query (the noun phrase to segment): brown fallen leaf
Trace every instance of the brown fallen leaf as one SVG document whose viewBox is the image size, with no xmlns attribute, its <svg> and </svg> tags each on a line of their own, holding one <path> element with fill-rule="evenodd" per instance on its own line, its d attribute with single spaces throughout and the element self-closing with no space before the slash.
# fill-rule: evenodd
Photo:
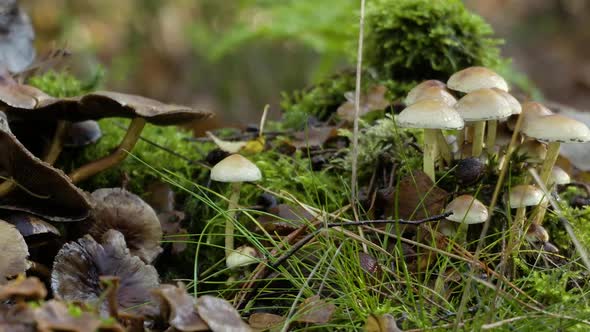
<svg viewBox="0 0 590 332">
<path fill-rule="evenodd" d="M 281 316 L 269 313 L 254 313 L 250 316 L 248 321 L 251 327 L 255 329 L 266 330 L 271 329 L 281 324 L 285 321 L 285 318 Z"/>
<path fill-rule="evenodd" d="M 299 307 L 298 314 L 296 318 L 296 322 L 306 323 L 323 324 L 328 323 L 331 319 L 336 309 L 336 304 L 328 303 L 324 300 L 320 299 L 320 295 L 315 295 L 309 298 L 308 298 L 301 303 Z"/>
<path fill-rule="evenodd" d="M 281 235 L 285 235 L 299 228 L 314 219 L 314 216 L 301 206 L 293 206 L 286 204 L 279 204 L 268 209 L 268 213 L 272 215 L 262 215 L 257 219 L 267 232 L 275 232 Z"/>
<path fill-rule="evenodd" d="M 399 217 L 405 219 L 419 219 L 438 214 L 444 209 L 448 193 L 444 190 L 435 186 L 431 179 L 422 171 L 414 171 L 412 175 L 408 175 L 401 179 L 397 193 L 394 191 L 385 199 L 388 203 L 385 209 L 387 217 L 394 215 L 394 210 L 397 206 Z M 398 200 L 397 205 L 395 201 L 396 197 Z"/>
<path fill-rule="evenodd" d="M 10 281 L 9 283 L 0 287 L 0 301 L 12 299 L 19 299 L 25 301 L 36 300 L 40 300 L 44 299 L 47 295 L 47 290 L 43 283 L 39 279 L 35 277 L 30 277 L 25 279 L 18 279 Z"/>
<path fill-rule="evenodd" d="M 397 327 L 395 320 L 393 316 L 389 314 L 375 315 L 377 314 L 371 314 L 367 319 L 365 327 L 365 332 L 402 332 L 402 330 Z"/>
<path fill-rule="evenodd" d="M 325 126 L 321 127 L 309 127 L 302 131 L 294 134 L 294 139 L 291 143 L 295 148 L 300 149 L 314 147 L 320 147 L 330 139 L 337 136 L 337 127 L 331 126 Z"/>
<path fill-rule="evenodd" d="M 21 303 L 13 305 L 0 303 L 0 331 L 13 332 L 36 332 L 35 325 L 34 315 L 28 304 L 24 303 Z"/>
<path fill-rule="evenodd" d="M 172 327 L 180 331 L 205 331 L 209 330 L 209 326 L 205 322 L 199 315 L 196 308 L 196 299 L 188 294 L 185 288 L 171 285 L 163 285 L 152 292 L 158 302 L 159 301 L 161 313 Z"/>
<path fill-rule="evenodd" d="M 50 300 L 41 307 L 34 309 L 34 315 L 37 326 L 39 332 L 67 331 L 78 332 L 94 332 L 100 327 L 101 323 L 100 319 L 87 312 L 83 312 L 73 316 L 68 307 L 65 303 L 54 300 Z"/>
</svg>

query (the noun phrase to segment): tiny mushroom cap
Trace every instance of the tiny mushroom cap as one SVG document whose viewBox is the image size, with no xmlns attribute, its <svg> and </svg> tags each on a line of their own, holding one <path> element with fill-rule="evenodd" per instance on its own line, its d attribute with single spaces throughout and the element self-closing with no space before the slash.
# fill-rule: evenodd
<svg viewBox="0 0 590 332">
<path fill-rule="evenodd" d="M 248 246 L 241 246 L 234 251 L 230 253 L 226 260 L 227 267 L 231 269 L 245 266 L 257 263 L 259 261 L 257 257 L 259 256 L 257 251 L 255 248 Z"/>
<path fill-rule="evenodd" d="M 24 272 L 28 269 L 27 257 L 29 256 L 28 248 L 23 237 L 14 226 L 0 219 L 0 251 L 2 254 L 0 257 L 0 286 L 6 282 L 7 278 Z"/>
<path fill-rule="evenodd" d="M 551 184 L 562 185 L 568 184 L 572 181 L 568 173 L 560 167 L 555 165 L 552 169 L 550 178 L 550 182 Z"/>
<path fill-rule="evenodd" d="M 536 206 L 540 204 L 545 202 L 547 199 L 543 191 L 535 186 L 526 184 L 523 184 L 512 187 L 509 193 L 508 197 L 508 201 L 511 208 L 517 208 L 531 206 Z"/>
<path fill-rule="evenodd" d="M 508 104 L 509 104 L 512 115 L 516 115 L 521 113 L 522 111 L 522 107 L 519 101 L 513 96 L 509 93 L 503 90 L 496 88 L 491 89 L 493 90 L 499 94 L 503 97 L 504 97 Z"/>
<path fill-rule="evenodd" d="M 397 117 L 397 123 L 402 127 L 413 128 L 436 129 L 462 129 L 464 126 L 464 122 L 460 115 L 456 111 L 441 100 L 423 100 L 405 108 Z"/>
<path fill-rule="evenodd" d="M 503 97 L 492 89 L 483 88 L 470 92 L 458 101 L 455 107 L 465 122 L 470 122 L 488 120 L 496 120 L 506 118 L 512 114 L 508 101 Z"/>
<path fill-rule="evenodd" d="M 486 221 L 488 217 L 488 210 L 485 205 L 471 195 L 462 195 L 457 197 L 447 205 L 445 212 L 452 212 L 452 214 L 445 219 L 457 222 L 469 224 L 473 224 L 482 223 Z"/>
<path fill-rule="evenodd" d="M 474 66 L 458 71 L 451 76 L 447 82 L 447 86 L 453 90 L 468 93 L 481 88 L 497 88 L 504 91 L 508 91 L 508 84 L 500 75 L 489 69 L 484 67 Z"/>
<path fill-rule="evenodd" d="M 85 120 L 87 121 L 75 122 L 70 124 L 66 130 L 63 146 L 68 147 L 73 147 L 71 148 L 81 147 L 93 144 L 97 142 L 102 136 L 102 132 L 97 122 L 93 120 Z"/>
<path fill-rule="evenodd" d="M 523 127 L 523 134 L 541 141 L 552 142 L 572 143 L 575 142 L 586 142 L 590 141 L 590 130 L 584 123 L 562 115 L 556 114 L 530 119 L 527 123 L 526 127 Z"/>
<path fill-rule="evenodd" d="M 543 226 L 533 223 L 529 227 L 525 236 L 528 241 L 532 243 L 539 242 L 545 243 L 545 242 L 549 241 L 549 235 L 547 231 Z"/>
<path fill-rule="evenodd" d="M 442 87 L 433 86 L 425 89 L 419 94 L 415 98 L 413 102 L 405 101 L 405 104 L 409 106 L 417 102 L 424 100 L 433 99 L 437 99 L 442 101 L 449 106 L 454 106 L 457 101 L 455 97 L 446 89 Z"/>
<path fill-rule="evenodd" d="M 404 103 L 408 106 L 416 102 L 418 97 L 426 90 L 433 87 L 437 87 L 443 89 L 447 88 L 446 87 L 445 83 L 437 80 L 427 80 L 420 83 L 410 90 L 405 98 Z"/>
<path fill-rule="evenodd" d="M 262 178 L 260 170 L 256 165 L 246 158 L 239 154 L 232 154 L 219 162 L 212 168 L 210 176 L 212 180 L 222 182 L 242 182 L 257 181 Z"/>
<path fill-rule="evenodd" d="M 542 163 L 546 159 L 548 150 L 546 145 L 538 141 L 534 140 L 527 140 L 522 144 L 518 146 L 516 153 L 520 156 L 527 156 L 527 162 L 536 163 Z"/>
</svg>

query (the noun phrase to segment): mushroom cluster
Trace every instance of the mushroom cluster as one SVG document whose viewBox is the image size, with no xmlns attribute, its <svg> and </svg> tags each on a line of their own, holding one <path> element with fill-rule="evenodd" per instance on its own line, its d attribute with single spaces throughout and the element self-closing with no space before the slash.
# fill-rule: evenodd
<svg viewBox="0 0 590 332">
<path fill-rule="evenodd" d="M 516 155 L 524 157 L 529 167 L 538 168 L 541 180 L 548 187 L 569 182 L 569 175 L 555 166 L 561 143 L 590 142 L 590 130 L 584 123 L 553 112 L 538 102 L 528 101 L 521 104 L 509 91 L 508 83 L 499 75 L 486 67 L 470 67 L 452 74 L 446 84 L 436 80 L 427 80 L 417 85 L 409 92 L 404 100 L 406 107 L 396 118 L 397 126 L 424 130 L 424 171 L 432 180 L 436 180 L 436 165 L 453 167 L 455 158 L 460 159 L 457 163 L 462 169 L 470 158 L 478 158 L 486 163 L 486 156 L 496 155 L 500 161 L 506 154 L 512 136 L 516 137 Z M 514 184 L 509 193 L 505 194 L 506 207 L 517 209 L 513 221 L 522 234 L 526 234 L 526 207 L 534 208 L 533 221 L 537 230 L 541 225 L 548 201 L 545 193 L 532 183 Z M 447 219 L 468 224 L 486 221 L 488 215 L 484 205 L 471 196 L 459 196 L 447 207 L 447 211 L 454 213 Z M 517 117 L 522 117 L 520 132 L 514 133 Z M 458 179 L 463 182 L 476 183 L 479 177 L 470 175 L 468 180 Z M 456 135 L 455 146 L 450 146 L 449 134 Z M 549 236 L 540 236 L 538 242 L 546 242 Z"/>
</svg>

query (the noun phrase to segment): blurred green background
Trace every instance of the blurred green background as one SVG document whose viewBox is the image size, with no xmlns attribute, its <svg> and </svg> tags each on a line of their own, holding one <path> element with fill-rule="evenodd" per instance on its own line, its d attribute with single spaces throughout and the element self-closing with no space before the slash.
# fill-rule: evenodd
<svg viewBox="0 0 590 332">
<path fill-rule="evenodd" d="M 169 1 L 147 0 L 46 0 L 42 1 L 22 0 L 22 4 L 31 17 L 37 34 L 36 44 L 39 56 L 56 47 L 67 47 L 73 54 L 67 65 L 72 72 L 81 77 L 90 77 L 102 66 L 105 70 L 105 88 L 140 94 L 166 101 L 210 109 L 219 114 L 212 126 L 256 122 L 265 104 L 271 104 L 272 117 L 279 117 L 278 104 L 281 92 L 304 87 L 340 68 L 350 67 L 355 53 L 359 0 L 353 0 L 179 0 Z M 512 58 L 515 68 L 527 74 L 549 99 L 590 110 L 590 0 L 465 0 L 467 6 L 487 19 L 506 42 L 503 47 L 504 55 Z"/>
</svg>

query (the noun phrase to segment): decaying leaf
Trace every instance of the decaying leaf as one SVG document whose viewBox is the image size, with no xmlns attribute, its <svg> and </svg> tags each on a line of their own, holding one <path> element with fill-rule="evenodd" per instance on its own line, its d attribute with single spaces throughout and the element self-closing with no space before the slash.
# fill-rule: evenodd
<svg viewBox="0 0 590 332">
<path fill-rule="evenodd" d="M 435 186 L 431 179 L 423 171 L 413 171 L 412 174 L 406 176 L 400 180 L 398 194 L 394 192 L 385 200 L 390 203 L 386 207 L 386 216 L 392 216 L 396 207 L 400 218 L 409 219 L 419 219 L 438 214 L 444 209 L 445 204 L 448 194 L 445 190 Z M 399 201 L 395 203 L 396 198 Z"/>
<path fill-rule="evenodd" d="M 0 301 L 12 299 L 18 299 L 26 301 L 35 300 L 40 300 L 44 299 L 47 295 L 47 290 L 42 282 L 38 278 L 34 277 L 30 277 L 25 279 L 18 279 L 8 282 L 6 285 L 0 286 Z"/>
<path fill-rule="evenodd" d="M 384 97 L 388 89 L 382 85 L 377 85 L 370 88 L 367 93 L 361 95 L 360 100 L 359 117 L 371 112 L 386 109 L 391 103 Z M 337 110 L 338 116 L 344 120 L 351 122 L 354 121 L 355 109 L 354 91 L 344 93 L 347 101 L 340 106 Z"/>
<path fill-rule="evenodd" d="M 138 256 L 143 260 L 148 263 L 152 262 L 157 255 L 161 253 L 162 249 L 159 244 L 163 235 L 159 219 L 153 209 L 138 196 L 123 189 L 117 188 L 104 188 L 96 190 L 92 193 L 91 198 L 94 206 L 91 211 L 91 215 L 88 222 L 89 225 L 88 234 L 95 238 L 101 238 L 108 230 L 113 229 L 122 233 L 125 238 L 125 241 L 132 255 Z"/>
<path fill-rule="evenodd" d="M 314 147 L 320 147 L 330 139 L 338 135 L 337 127 L 329 126 L 322 127 L 309 127 L 302 131 L 294 134 L 295 140 L 291 143 L 295 148 L 300 149 Z"/>
<path fill-rule="evenodd" d="M 331 303 L 328 303 L 324 300 L 320 299 L 320 295 L 315 295 L 311 297 L 306 299 L 300 304 L 298 312 L 296 319 L 297 322 L 306 323 L 324 324 L 330 321 L 336 309 L 335 305 Z"/>
<path fill-rule="evenodd" d="M 219 298 L 205 295 L 198 298 L 197 301 L 197 309 L 198 313 L 207 324 L 213 332 L 222 332 L 226 331 L 239 332 L 249 332 L 253 330 L 243 321 L 235 308 L 226 300 Z"/>
<path fill-rule="evenodd" d="M 33 312 L 26 303 L 18 303 L 14 305 L 0 303 L 0 331 L 5 332 L 36 332 L 34 316 Z"/>
<path fill-rule="evenodd" d="M 158 274 L 154 267 L 146 264 L 137 256 L 132 256 L 126 246 L 123 235 L 119 231 L 111 230 L 105 233 L 102 239 L 102 244 L 97 243 L 92 236 L 87 235 L 77 241 L 65 244 L 56 256 L 51 278 L 51 286 L 55 295 L 68 301 L 95 302 L 100 298 L 102 292 L 99 276 L 114 276 L 120 278 L 120 285 L 117 295 L 118 305 L 123 309 L 128 309 L 133 313 L 141 313 L 150 312 L 152 307 L 144 305 L 150 302 L 150 292 L 159 286 Z M 101 312 L 108 312 L 108 308 L 104 302 L 100 307 Z"/>
<path fill-rule="evenodd" d="M 2 253 L 0 256 L 0 285 L 6 283 L 6 278 L 25 272 L 28 267 L 27 258 L 29 254 L 27 246 L 24 239 L 18 230 L 12 225 L 0 219 L 0 252 Z"/>
<path fill-rule="evenodd" d="M 180 331 L 205 331 L 209 330 L 209 326 L 205 322 L 199 315 L 196 308 L 196 299 L 188 294 L 184 287 L 178 287 L 170 285 L 163 285 L 153 291 L 153 293 L 156 299 L 160 304 L 161 315 L 165 317 L 170 325 L 171 326 Z"/>
<path fill-rule="evenodd" d="M 281 235 L 287 234 L 299 228 L 314 219 L 314 216 L 307 210 L 300 206 L 293 206 L 286 204 L 278 204 L 280 205 L 273 206 L 268 209 L 268 213 L 272 215 L 262 215 L 256 220 L 263 226 L 265 230 L 272 233 L 275 232 Z"/>
<path fill-rule="evenodd" d="M 275 314 L 258 312 L 259 313 L 254 313 L 250 316 L 248 321 L 250 326 L 254 329 L 267 330 L 277 326 L 284 323 L 285 319 L 284 317 Z"/>
</svg>

